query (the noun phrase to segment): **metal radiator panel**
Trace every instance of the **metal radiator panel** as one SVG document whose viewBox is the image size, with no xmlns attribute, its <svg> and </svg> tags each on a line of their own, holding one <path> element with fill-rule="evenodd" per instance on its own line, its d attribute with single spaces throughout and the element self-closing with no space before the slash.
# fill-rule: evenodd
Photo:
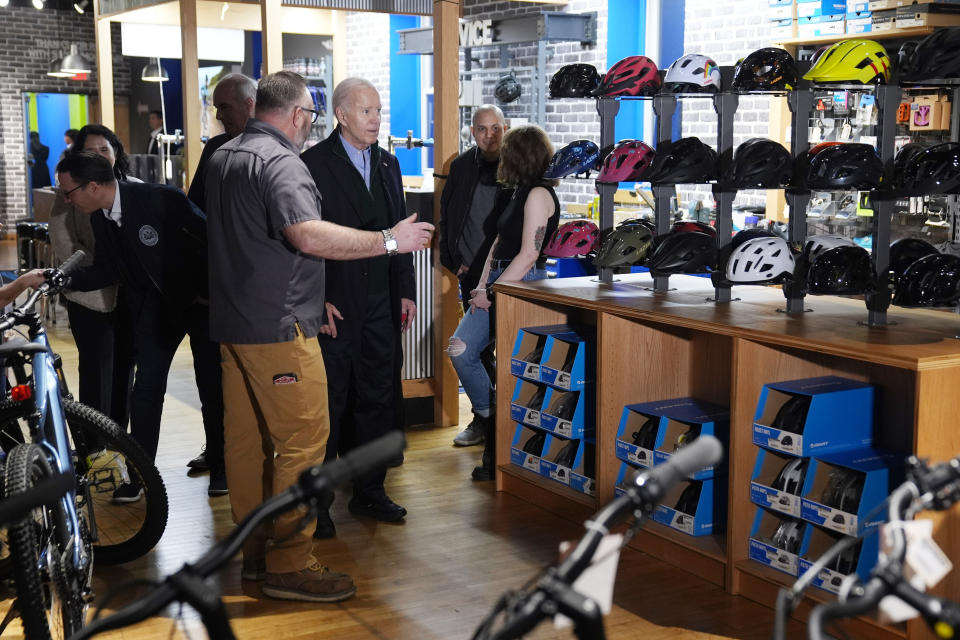
<svg viewBox="0 0 960 640">
<path fill-rule="evenodd" d="M 402 379 L 415 379 L 433 377 L 434 371 L 433 305 L 434 282 L 432 260 L 432 250 L 428 249 L 413 254 L 414 268 L 416 276 L 416 298 L 417 312 L 412 326 L 402 336 L 404 359 Z"/>
</svg>

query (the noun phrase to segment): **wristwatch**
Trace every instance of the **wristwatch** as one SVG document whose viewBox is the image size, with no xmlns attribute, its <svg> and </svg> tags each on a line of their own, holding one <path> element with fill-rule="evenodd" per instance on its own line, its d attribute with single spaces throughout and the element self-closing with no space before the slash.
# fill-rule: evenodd
<svg viewBox="0 0 960 640">
<path fill-rule="evenodd" d="M 390 256 L 398 255 L 398 243 L 393 234 L 391 229 L 388 228 L 381 231 L 383 238 L 383 244 L 386 254 Z"/>
</svg>

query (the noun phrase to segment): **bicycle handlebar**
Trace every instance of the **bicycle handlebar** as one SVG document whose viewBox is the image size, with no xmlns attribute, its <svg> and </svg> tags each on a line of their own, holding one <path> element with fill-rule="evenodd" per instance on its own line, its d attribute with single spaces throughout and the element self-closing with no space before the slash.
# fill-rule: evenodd
<svg viewBox="0 0 960 640">
<path fill-rule="evenodd" d="M 105 618 L 95 620 L 72 636 L 69 640 L 84 640 L 102 632 L 127 626 L 146 619 L 177 599 L 186 580 L 195 577 L 206 578 L 218 571 L 240 550 L 243 543 L 261 523 L 302 503 L 316 499 L 321 492 L 338 486 L 382 467 L 403 451 L 405 441 L 401 431 L 393 431 L 383 437 L 359 447 L 338 460 L 309 468 L 300 474 L 297 483 L 285 491 L 265 501 L 239 523 L 228 536 L 213 546 L 194 564 L 187 563 L 176 573 L 168 577 L 149 594 Z"/>
<path fill-rule="evenodd" d="M 87 255 L 84 250 L 78 250 L 64 261 L 59 267 L 45 270 L 44 274 L 46 281 L 35 289 L 30 295 L 25 303 L 16 307 L 8 314 L 0 319 L 0 331 L 5 331 L 13 327 L 32 311 L 40 297 L 45 295 L 49 296 L 57 293 L 67 285 L 69 275 Z"/>
</svg>

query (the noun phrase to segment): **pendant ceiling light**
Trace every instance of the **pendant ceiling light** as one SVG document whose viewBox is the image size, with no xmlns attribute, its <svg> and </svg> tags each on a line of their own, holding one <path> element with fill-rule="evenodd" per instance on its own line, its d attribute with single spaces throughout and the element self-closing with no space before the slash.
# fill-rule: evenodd
<svg viewBox="0 0 960 640">
<path fill-rule="evenodd" d="M 62 58 L 58 57 L 50 62 L 47 75 L 51 77 L 62 78 L 68 78 L 73 77 L 74 73 L 63 71 L 62 68 Z"/>
<path fill-rule="evenodd" d="M 63 58 L 61 65 L 61 71 L 68 72 L 72 75 L 92 73 L 91 63 L 83 56 L 79 54 L 77 44 L 71 44 L 69 54 Z"/>
<path fill-rule="evenodd" d="M 164 82 L 169 80 L 169 76 L 165 69 L 160 64 L 159 58 L 154 61 L 149 62 L 143 69 L 141 73 L 141 80 L 149 82 Z"/>
</svg>

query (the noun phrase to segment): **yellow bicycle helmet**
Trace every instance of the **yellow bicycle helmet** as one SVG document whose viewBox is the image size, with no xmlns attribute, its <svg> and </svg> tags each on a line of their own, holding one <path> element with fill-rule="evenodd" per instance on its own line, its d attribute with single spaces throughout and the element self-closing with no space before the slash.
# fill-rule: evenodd
<svg viewBox="0 0 960 640">
<path fill-rule="evenodd" d="M 885 84 L 890 78 L 892 66 L 891 60 L 883 47 L 875 41 L 859 39 L 852 39 L 838 42 L 825 51 L 816 61 L 812 68 L 803 78 L 815 82 L 858 82 L 864 84 Z"/>
</svg>

